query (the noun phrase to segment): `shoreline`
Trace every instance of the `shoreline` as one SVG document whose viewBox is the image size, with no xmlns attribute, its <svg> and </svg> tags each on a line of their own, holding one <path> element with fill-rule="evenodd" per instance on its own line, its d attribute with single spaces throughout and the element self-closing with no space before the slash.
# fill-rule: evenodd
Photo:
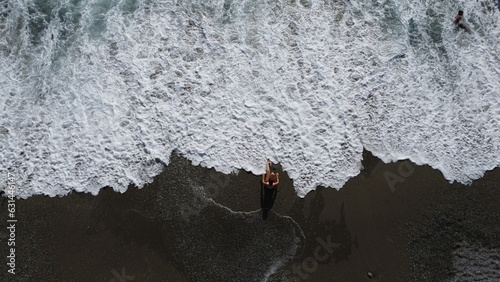
<svg viewBox="0 0 500 282">
<path fill-rule="evenodd" d="M 277 199 L 266 223 L 273 224 L 280 230 L 288 230 L 284 217 L 289 217 L 298 224 L 305 237 L 295 258 L 270 277 L 268 281 L 307 281 L 330 281 L 334 280 L 365 281 L 373 280 L 396 281 L 449 280 L 455 276 L 453 253 L 469 247 L 500 251 L 500 227 L 496 226 L 500 219 L 500 188 L 500 167 L 486 173 L 483 177 L 466 186 L 446 181 L 440 172 L 427 166 L 418 166 L 408 161 L 385 164 L 365 150 L 363 157 L 363 169 L 359 175 L 351 179 L 339 190 L 321 187 L 301 198 L 296 195 L 292 181 L 280 170 L 280 185 Z M 108 281 L 118 275 L 139 281 L 166 279 L 170 281 L 194 281 L 197 277 L 185 273 L 192 270 L 182 258 L 186 256 L 173 239 L 180 235 L 171 230 L 186 227 L 168 206 L 189 199 L 172 193 L 164 187 L 182 187 L 187 184 L 205 184 L 204 192 L 218 203 L 234 211 L 254 212 L 260 209 L 259 197 L 259 177 L 242 171 L 236 174 L 225 175 L 214 170 L 191 165 L 189 161 L 173 154 L 170 165 L 150 184 L 140 189 L 132 187 L 122 194 L 105 187 L 97 196 L 75 193 L 62 197 L 34 196 L 25 200 L 17 199 L 19 224 L 17 230 L 18 265 L 15 280 L 32 277 L 60 280 L 87 281 L 91 280 Z M 231 228 L 243 228 L 229 216 L 222 225 Z M 0 277 L 12 279 L 5 266 Z M 238 251 L 235 245 L 231 254 L 238 258 Z M 201 215 L 194 213 L 188 220 L 194 220 Z M 215 212 L 213 219 L 218 220 L 222 214 Z M 228 250 L 237 242 L 228 241 Z M 2 233 L 2 244 L 7 245 Z M 286 247 L 278 245 L 277 249 Z"/>
</svg>

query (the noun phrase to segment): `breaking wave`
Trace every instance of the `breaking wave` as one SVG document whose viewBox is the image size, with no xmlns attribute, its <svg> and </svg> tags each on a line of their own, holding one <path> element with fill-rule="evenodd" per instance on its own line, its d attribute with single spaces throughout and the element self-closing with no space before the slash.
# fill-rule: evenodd
<svg viewBox="0 0 500 282">
<path fill-rule="evenodd" d="M 174 150 L 194 162 L 226 173 L 239 169 L 261 174 L 266 157 L 280 163 L 294 181 L 298 195 L 302 196 L 319 185 L 338 188 L 360 172 L 363 147 L 386 162 L 407 159 L 439 169 L 449 181 L 469 183 L 500 164 L 500 52 L 500 14 L 492 1 L 339 1 L 296 1 L 260 0 L 232 1 L 68 0 L 50 1 L 3 1 L 0 16 L 0 139 L 0 171 L 10 171 L 16 175 L 17 195 L 24 198 L 34 194 L 63 195 L 73 190 L 97 194 L 102 187 L 109 186 L 124 192 L 130 183 L 142 186 L 160 172 Z M 465 33 L 454 27 L 453 19 L 458 9 L 462 9 L 471 32 Z"/>
</svg>

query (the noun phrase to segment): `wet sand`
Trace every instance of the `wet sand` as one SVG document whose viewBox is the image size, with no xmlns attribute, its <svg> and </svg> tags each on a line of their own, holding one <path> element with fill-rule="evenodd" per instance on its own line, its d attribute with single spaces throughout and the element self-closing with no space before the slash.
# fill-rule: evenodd
<svg viewBox="0 0 500 282">
<path fill-rule="evenodd" d="M 493 170 L 469 186 L 448 183 L 439 172 L 427 166 L 418 166 L 408 161 L 386 164 L 365 151 L 363 165 L 365 169 L 338 191 L 330 188 L 319 188 L 302 199 L 295 195 L 292 182 L 282 171 L 278 196 L 266 224 L 276 224 L 280 230 L 289 230 L 282 216 L 287 216 L 297 223 L 304 235 L 296 256 L 279 271 L 270 277 L 269 281 L 440 281 L 453 279 L 457 273 L 453 265 L 456 252 L 465 249 L 492 250 L 494 255 L 500 248 L 500 169 Z M 170 233 L 174 229 L 183 229 L 182 221 L 175 221 L 175 210 L 170 210 L 167 205 L 172 199 L 169 190 L 193 182 L 205 184 L 205 192 L 218 203 L 236 211 L 252 212 L 260 209 L 260 177 L 244 172 L 231 175 L 220 174 L 212 170 L 190 165 L 187 160 L 173 154 L 171 164 L 149 185 L 141 189 L 132 187 L 123 195 L 105 187 L 98 196 L 76 193 L 60 198 L 35 196 L 25 200 L 17 200 L 16 257 L 16 276 L 8 275 L 6 263 L 2 267 L 0 277 L 1 281 L 187 281 L 213 278 L 192 274 L 197 269 L 190 266 L 196 258 L 184 260 L 178 245 L 179 233 Z M 228 235 L 237 224 L 225 219 L 222 223 Z M 6 229 L 0 232 L 3 253 L 7 255 Z M 221 233 L 221 241 L 227 240 L 228 252 L 237 252 L 232 241 Z M 6 201 L 2 205 L 1 220 L 6 224 Z M 195 220 L 201 215 L 194 213 L 189 218 Z M 209 220 L 221 219 L 219 213 Z"/>
</svg>

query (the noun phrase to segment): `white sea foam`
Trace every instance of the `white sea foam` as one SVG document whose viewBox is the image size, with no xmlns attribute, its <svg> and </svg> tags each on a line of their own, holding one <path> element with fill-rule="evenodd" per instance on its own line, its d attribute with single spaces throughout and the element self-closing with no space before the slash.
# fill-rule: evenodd
<svg viewBox="0 0 500 282">
<path fill-rule="evenodd" d="M 131 182 L 139 187 L 153 180 L 174 149 L 193 162 L 228 173 L 238 168 L 261 174 L 266 157 L 280 163 L 293 179 L 298 195 L 303 196 L 318 185 L 340 188 L 349 178 L 359 174 L 363 146 L 387 162 L 407 158 L 419 164 L 428 164 L 440 170 L 448 180 L 468 183 L 499 165 L 500 71 L 500 14 L 489 1 L 462 1 L 439 3 L 432 1 L 219 1 L 65 1 L 44 3 L 53 6 L 45 10 L 27 0 L 8 3 L 0 19 L 0 108 L 0 145 L 1 171 L 11 170 L 17 175 L 18 197 L 28 197 L 34 194 L 63 195 L 72 190 L 96 193 L 106 185 L 123 192 Z M 452 21 L 458 7 L 465 11 L 465 18 L 473 32 L 468 34 L 456 30 Z"/>
</svg>

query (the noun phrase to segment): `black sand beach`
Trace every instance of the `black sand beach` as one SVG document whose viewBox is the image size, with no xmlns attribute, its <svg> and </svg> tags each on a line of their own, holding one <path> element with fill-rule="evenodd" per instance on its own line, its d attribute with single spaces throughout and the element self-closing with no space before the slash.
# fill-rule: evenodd
<svg viewBox="0 0 500 282">
<path fill-rule="evenodd" d="M 267 280 L 276 281 L 467 281 L 475 277 L 496 280 L 500 279 L 500 168 L 489 172 L 469 186 L 447 182 L 440 172 L 427 166 L 418 166 L 408 161 L 386 164 L 365 151 L 363 164 L 365 168 L 360 175 L 352 179 L 340 190 L 320 187 L 302 199 L 295 195 L 292 181 L 282 172 L 278 196 L 268 220 L 261 220 L 259 177 L 245 172 L 229 175 L 192 165 L 186 160 L 176 155 L 171 156 L 171 163 L 153 183 L 141 189 L 131 187 L 124 195 L 105 187 L 98 196 L 75 193 L 59 198 L 35 196 L 25 200 L 17 200 L 16 257 L 16 275 L 8 274 L 6 263 L 2 264 L 1 281 L 248 281 L 265 278 L 270 258 L 289 257 L 289 261 Z M 0 232 L 4 261 L 8 252 L 6 228 Z M 4 200 L 1 211 L 3 223 L 7 220 L 7 208 Z M 290 257 L 290 245 L 297 247 L 295 257 Z M 218 204 L 205 200 L 202 195 L 208 195 Z"/>
</svg>

